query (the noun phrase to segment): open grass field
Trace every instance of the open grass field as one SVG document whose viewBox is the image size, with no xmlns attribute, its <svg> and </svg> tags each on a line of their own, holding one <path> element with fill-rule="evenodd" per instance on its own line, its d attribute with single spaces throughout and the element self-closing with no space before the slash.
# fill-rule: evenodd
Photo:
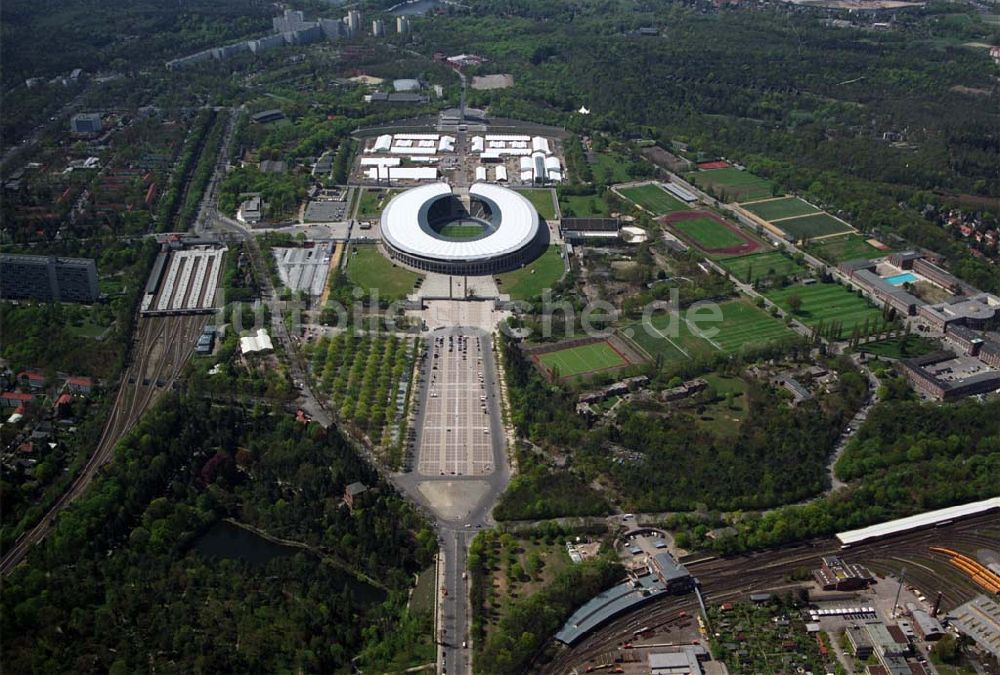
<svg viewBox="0 0 1000 675">
<path fill-rule="evenodd" d="M 607 216 L 610 211 L 608 204 L 601 196 L 595 194 L 593 195 L 563 195 L 559 198 L 560 204 L 560 208 L 563 217 L 578 217 Z"/>
<path fill-rule="evenodd" d="M 628 160 L 617 154 L 605 152 L 595 153 L 595 162 L 591 165 L 591 169 L 595 182 L 609 185 L 630 180 L 630 177 L 627 171 Z"/>
<path fill-rule="evenodd" d="M 740 426 L 749 414 L 749 401 L 747 395 L 748 386 L 746 381 L 738 377 L 711 373 L 704 376 L 710 387 L 715 391 L 716 399 L 706 405 L 700 414 L 696 418 L 696 424 L 703 429 L 721 437 L 732 437 L 738 434 Z M 731 400 L 727 402 L 726 395 L 731 393 Z"/>
<path fill-rule="evenodd" d="M 861 259 L 861 258 L 870 259 L 888 255 L 889 251 L 883 251 L 867 243 L 864 236 L 853 234 L 849 234 L 844 236 L 826 239 L 809 244 L 805 249 L 810 253 L 826 261 L 834 264 L 848 260 Z"/>
<path fill-rule="evenodd" d="M 796 285 L 770 291 L 766 293 L 767 297 L 787 311 L 791 311 L 788 298 L 797 294 L 801 301 L 800 311 L 794 314 L 795 318 L 812 328 L 822 322 L 827 325 L 834 321 L 842 322 L 844 334 L 849 335 L 855 326 L 860 328 L 864 326 L 866 319 L 873 325 L 881 321 L 882 314 L 880 310 L 845 287 L 835 283 L 806 285 Z"/>
<path fill-rule="evenodd" d="M 646 184 L 641 186 L 622 188 L 618 190 L 622 196 L 655 215 L 660 215 L 673 211 L 687 210 L 688 206 L 655 184 Z"/>
<path fill-rule="evenodd" d="M 456 239 L 473 239 L 483 235 L 483 227 L 477 224 L 450 223 L 442 227 L 439 233 L 441 236 Z"/>
<path fill-rule="evenodd" d="M 941 349 L 940 342 L 917 335 L 911 335 L 904 337 L 896 337 L 874 342 L 859 345 L 855 351 L 896 359 L 917 357 Z"/>
<path fill-rule="evenodd" d="M 738 226 L 728 223 L 712 213 L 704 211 L 676 211 L 660 217 L 659 221 L 688 241 L 710 255 L 746 255 L 754 252 L 762 245 L 750 236 L 739 230 Z"/>
<path fill-rule="evenodd" d="M 772 183 L 751 173 L 734 168 L 724 168 L 696 172 L 689 175 L 689 179 L 693 180 L 698 187 L 707 188 L 711 187 L 714 191 L 723 201 L 732 202 L 749 201 L 766 198 L 772 196 Z"/>
<path fill-rule="evenodd" d="M 742 239 L 734 232 L 722 226 L 715 220 L 706 216 L 674 222 L 672 225 L 692 239 L 698 246 L 706 250 L 711 250 L 736 246 L 742 243 Z"/>
<path fill-rule="evenodd" d="M 750 255 L 727 258 L 720 261 L 721 265 L 732 273 L 737 280 L 746 283 L 752 283 L 782 276 L 793 276 L 805 273 L 807 268 L 794 260 L 788 255 L 780 251 L 770 251 Z"/>
<path fill-rule="evenodd" d="M 796 197 L 784 197 L 776 199 L 740 205 L 746 210 L 766 220 L 771 221 L 778 219 L 817 213 L 821 210 Z"/>
<path fill-rule="evenodd" d="M 353 249 L 346 263 L 346 274 L 354 284 L 365 289 L 366 293 L 371 289 L 378 289 L 380 298 L 392 301 L 405 298 L 412 290 L 419 275 L 407 269 L 395 265 L 381 254 L 374 245 L 359 245 Z"/>
<path fill-rule="evenodd" d="M 544 253 L 535 260 L 522 268 L 498 275 L 497 280 L 501 293 L 509 294 L 513 300 L 524 300 L 540 296 L 543 290 L 552 286 L 562 278 L 565 268 L 558 246 L 549 246 Z"/>
<path fill-rule="evenodd" d="M 401 191 L 396 189 L 384 190 L 380 190 L 364 189 L 361 194 L 357 214 L 357 218 L 363 220 L 372 219 L 380 216 L 382 211 L 392 196 Z"/>
<path fill-rule="evenodd" d="M 776 225 L 797 240 L 808 239 L 841 233 L 852 232 L 854 228 L 824 212 L 820 212 L 816 214 L 783 220 Z"/>
<path fill-rule="evenodd" d="M 624 333 L 650 355 L 662 355 L 665 362 L 675 362 L 721 354 L 735 353 L 746 347 L 755 347 L 795 335 L 783 323 L 744 299 L 723 302 L 717 305 L 721 313 L 721 321 L 716 322 L 705 319 L 711 315 L 703 309 L 696 314 L 686 311 L 679 315 L 659 313 L 653 315 L 647 327 L 639 321 L 625 328 Z"/>
<path fill-rule="evenodd" d="M 517 191 L 529 200 L 543 219 L 548 220 L 553 220 L 557 217 L 554 204 L 553 193 L 552 189 L 526 189 Z"/>
<path fill-rule="evenodd" d="M 550 373 L 554 368 L 558 373 L 559 377 L 570 377 L 587 373 L 596 372 L 628 365 L 629 362 L 606 341 L 602 341 L 537 355 L 538 360 Z"/>
</svg>

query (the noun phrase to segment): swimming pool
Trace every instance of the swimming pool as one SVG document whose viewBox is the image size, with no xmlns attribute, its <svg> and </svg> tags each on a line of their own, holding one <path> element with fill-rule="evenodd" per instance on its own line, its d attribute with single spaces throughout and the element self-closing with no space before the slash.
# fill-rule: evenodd
<svg viewBox="0 0 1000 675">
<path fill-rule="evenodd" d="M 900 286 L 906 283 L 913 283 L 918 281 L 918 277 L 914 274 L 910 272 L 907 272 L 883 278 L 886 282 L 894 286 Z"/>
</svg>

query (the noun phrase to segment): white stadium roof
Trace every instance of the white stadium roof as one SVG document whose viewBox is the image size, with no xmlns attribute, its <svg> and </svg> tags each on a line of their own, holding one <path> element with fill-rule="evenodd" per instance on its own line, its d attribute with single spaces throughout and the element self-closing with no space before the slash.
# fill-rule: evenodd
<svg viewBox="0 0 1000 675">
<path fill-rule="evenodd" d="M 384 209 L 381 218 L 382 236 L 393 248 L 420 257 L 448 261 L 470 261 L 487 260 L 525 248 L 537 237 L 540 225 L 537 212 L 527 199 L 515 191 L 490 183 L 474 183 L 469 190 L 469 195 L 491 203 L 499 224 L 494 232 L 480 239 L 461 241 L 449 241 L 437 237 L 426 222 L 427 212 L 433 202 L 452 194 L 450 186 L 442 181 L 407 190 L 395 196 Z"/>
<path fill-rule="evenodd" d="M 863 528 L 836 534 L 842 545 L 848 545 L 911 530 L 947 522 L 956 518 L 961 518 L 996 509 L 1000 509 L 1000 498 L 993 498 L 963 505 L 949 507 L 899 519 Z"/>
</svg>

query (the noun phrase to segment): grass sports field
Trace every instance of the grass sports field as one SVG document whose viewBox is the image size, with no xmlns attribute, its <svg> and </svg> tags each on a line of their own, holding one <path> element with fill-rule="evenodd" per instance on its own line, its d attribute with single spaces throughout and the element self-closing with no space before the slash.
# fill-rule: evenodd
<svg viewBox="0 0 1000 675">
<path fill-rule="evenodd" d="M 784 275 L 791 276 L 803 273 L 807 269 L 786 254 L 779 251 L 772 251 L 723 259 L 719 262 L 723 267 L 730 271 L 737 280 L 746 283 L 751 283 Z"/>
<path fill-rule="evenodd" d="M 673 226 L 691 238 L 697 245 L 706 250 L 725 248 L 739 245 L 744 242 L 738 235 L 711 218 L 704 216 L 680 221 L 672 222 Z"/>
<path fill-rule="evenodd" d="M 527 198 L 533 205 L 541 217 L 546 220 L 555 220 L 556 214 L 553 199 L 553 191 L 549 189 L 527 189 L 517 191 Z"/>
<path fill-rule="evenodd" d="M 819 212 L 819 209 L 796 197 L 785 197 L 770 200 L 741 205 L 741 207 L 767 221 L 778 219 L 805 215 Z"/>
<path fill-rule="evenodd" d="M 661 216 L 658 220 L 707 253 L 713 255 L 744 255 L 756 251 L 761 245 L 749 235 L 743 234 L 737 227 L 708 212 L 702 211 L 678 211 Z"/>
<path fill-rule="evenodd" d="M 723 318 L 718 322 L 707 320 L 712 315 L 704 309 L 698 312 L 682 311 L 679 319 L 673 314 L 657 313 L 652 316 L 649 326 L 644 326 L 640 321 L 626 327 L 622 332 L 650 355 L 661 354 L 666 362 L 675 362 L 737 352 L 746 347 L 760 346 L 776 340 L 793 336 L 793 332 L 781 322 L 745 300 L 730 300 L 717 305 Z M 695 334 L 693 329 L 700 329 L 708 334 L 703 337 Z M 707 333 L 714 329 L 716 333 Z"/>
<path fill-rule="evenodd" d="M 602 341 L 537 355 L 538 359 L 548 371 L 557 370 L 559 377 L 569 377 L 623 366 L 628 364 L 627 360 L 606 341 Z"/>
<path fill-rule="evenodd" d="M 888 255 L 889 251 L 883 251 L 869 244 L 863 236 L 852 234 L 844 236 L 826 239 L 808 244 L 807 250 L 818 257 L 832 263 L 838 263 L 844 261 L 864 258 L 869 259 Z"/>
<path fill-rule="evenodd" d="M 776 225 L 797 240 L 808 239 L 852 231 L 851 227 L 845 223 L 824 212 L 820 212 L 813 215 L 783 220 Z"/>
<path fill-rule="evenodd" d="M 365 289 L 366 293 L 373 288 L 378 288 L 379 297 L 390 301 L 405 298 L 412 290 L 419 275 L 407 269 L 396 266 L 382 255 L 374 245 L 360 245 L 354 248 L 347 261 L 346 274 L 354 284 Z"/>
<path fill-rule="evenodd" d="M 770 182 L 748 172 L 733 168 L 725 168 L 697 172 L 688 176 L 700 187 L 711 187 L 718 196 L 725 201 L 749 201 L 766 198 L 772 196 L 772 186 Z"/>
<path fill-rule="evenodd" d="M 441 228 L 439 232 L 441 236 L 457 239 L 473 239 L 483 234 L 483 226 L 476 224 L 450 223 Z"/>
<path fill-rule="evenodd" d="M 545 252 L 535 260 L 524 267 L 516 270 L 498 275 L 497 279 L 501 293 L 509 294 L 513 300 L 523 300 L 540 296 L 544 289 L 549 288 L 560 280 L 564 271 L 564 264 L 558 246 L 549 246 Z"/>
<path fill-rule="evenodd" d="M 673 211 L 686 210 L 688 206 L 655 184 L 647 184 L 635 187 L 618 188 L 621 195 L 655 215 L 660 215 Z"/>
<path fill-rule="evenodd" d="M 829 326 L 834 320 L 842 323 L 844 335 L 849 335 L 855 326 L 860 328 L 864 326 L 866 319 L 873 325 L 881 322 L 882 315 L 881 311 L 845 287 L 834 283 L 825 284 L 819 283 L 807 286 L 796 285 L 770 291 L 766 293 L 767 297 L 787 311 L 791 311 L 787 298 L 797 294 L 801 301 L 801 310 L 793 316 L 803 323 L 811 327 L 822 323 Z"/>
</svg>

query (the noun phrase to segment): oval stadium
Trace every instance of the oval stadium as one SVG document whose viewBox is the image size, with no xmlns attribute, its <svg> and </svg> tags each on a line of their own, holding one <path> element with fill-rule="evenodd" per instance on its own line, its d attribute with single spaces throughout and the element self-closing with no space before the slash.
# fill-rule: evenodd
<svg viewBox="0 0 1000 675">
<path fill-rule="evenodd" d="M 391 259 L 414 269 L 449 274 L 472 275 L 492 274 L 516 268 L 537 257 L 547 243 L 548 233 L 533 205 L 521 194 L 495 184 L 475 183 L 468 190 L 467 195 L 453 192 L 447 183 L 439 182 L 410 189 L 394 197 L 381 214 L 381 233 L 384 253 Z"/>
</svg>

